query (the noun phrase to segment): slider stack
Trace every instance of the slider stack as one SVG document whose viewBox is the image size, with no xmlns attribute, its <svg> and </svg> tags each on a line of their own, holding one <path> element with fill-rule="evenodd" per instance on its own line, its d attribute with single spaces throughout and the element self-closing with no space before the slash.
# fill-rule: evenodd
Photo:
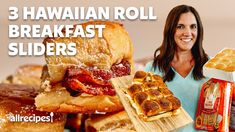
<svg viewBox="0 0 235 132">
<path fill-rule="evenodd" d="M 84 29 L 89 25 L 105 25 L 102 38 L 98 37 L 98 32 L 96 31 L 95 37 L 91 38 L 71 37 L 73 36 L 64 38 L 56 37 L 49 37 L 44 39 L 43 43 L 46 45 L 49 43 L 63 43 L 67 44 L 71 43 L 75 43 L 77 52 L 76 56 L 65 56 L 61 55 L 57 56 L 50 56 L 45 54 L 46 66 L 39 66 L 35 70 L 33 65 L 29 65 L 22 68 L 15 74 L 8 77 L 0 86 L 2 93 L 7 93 L 8 96 L 1 94 L 0 109 L 0 131 L 37 131 L 38 128 L 41 131 L 64 131 L 66 116 L 68 113 L 66 126 L 68 129 L 73 128 L 72 131 L 85 131 L 110 131 L 117 130 L 122 131 L 129 130 L 134 131 L 134 128 L 123 108 L 123 107 L 110 81 L 111 78 L 129 75 L 133 74 L 133 45 L 128 34 L 122 24 L 113 22 L 103 21 L 92 21 L 81 24 Z M 27 111 L 25 115 L 21 116 L 29 116 L 36 112 L 38 116 L 48 116 L 53 117 L 52 122 L 35 123 L 35 122 L 30 123 L 25 122 L 16 124 L 8 121 L 6 114 L 8 113 L 19 114 L 13 111 L 14 107 L 21 113 L 20 107 L 21 109 L 23 104 L 32 106 L 31 112 Z M 39 73 L 38 77 L 29 73 Z M 33 90 L 29 88 L 27 87 L 33 87 Z M 56 47 L 53 51 L 57 51 Z M 39 67 L 40 71 L 36 70 Z M 11 123 L 9 125 L 5 123 Z M 8 88 L 8 90 L 3 89 Z"/>
<path fill-rule="evenodd" d="M 33 131 L 38 132 L 44 131 L 51 132 L 56 132 L 63 131 L 66 120 L 66 114 L 62 113 L 56 113 L 46 112 L 36 110 L 36 106 L 33 104 L 35 103 L 34 99 L 40 90 L 40 79 L 42 68 L 42 66 L 38 65 L 24 65 L 19 67 L 14 74 L 8 76 L 0 85 L 0 132 L 29 132 Z M 41 120 L 39 122 L 39 116 Z"/>
<path fill-rule="evenodd" d="M 135 108 L 138 115 L 141 118 L 145 121 L 151 121 L 164 117 L 168 117 L 173 115 L 177 115 L 180 111 L 179 108 L 181 107 L 181 103 L 179 99 L 174 96 L 173 94 L 167 87 L 160 76 L 149 73 L 142 71 L 137 71 L 134 76 L 133 83 L 127 90 L 127 94 L 126 95 L 128 98 L 133 107 Z"/>
</svg>

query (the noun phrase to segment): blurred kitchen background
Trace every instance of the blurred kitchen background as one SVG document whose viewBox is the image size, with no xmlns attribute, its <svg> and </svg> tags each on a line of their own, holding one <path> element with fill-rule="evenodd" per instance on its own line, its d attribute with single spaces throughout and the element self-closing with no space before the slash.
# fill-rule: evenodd
<svg viewBox="0 0 235 132">
<path fill-rule="evenodd" d="M 35 0 L 29 1 L 10 0 L 6 1 L 1 1 L 0 16 L 0 36 L 1 34 L 0 63 L 1 68 L 0 81 L 8 75 L 13 73 L 16 68 L 23 64 L 45 64 L 44 58 L 43 56 L 39 57 L 29 56 L 31 57 L 18 57 L 20 56 L 12 57 L 8 57 L 8 44 L 11 42 L 21 42 L 25 43 L 32 42 L 42 42 L 44 39 L 8 39 L 8 24 L 38 24 L 42 25 L 47 24 L 51 25 L 58 24 L 70 24 L 81 23 L 81 21 L 34 21 L 24 21 L 21 19 L 16 20 L 18 21 L 9 21 L 8 18 L 9 13 L 7 9 L 11 6 L 15 6 L 21 9 L 25 6 L 30 7 L 32 6 L 37 7 L 41 6 L 48 7 L 46 6 L 55 7 L 67 7 L 82 7 L 80 6 L 86 7 L 90 6 L 97 7 L 103 7 L 107 6 L 111 8 L 118 6 L 126 8 L 131 6 L 138 7 L 144 6 L 145 7 L 154 7 L 154 14 L 159 18 L 155 21 L 142 21 L 138 20 L 132 21 L 128 20 L 122 21 L 132 40 L 134 44 L 134 58 L 137 63 L 144 64 L 146 60 L 151 59 L 156 48 L 161 44 L 162 40 L 162 35 L 166 17 L 170 10 L 177 5 L 182 4 L 187 4 L 192 6 L 196 8 L 200 15 L 203 23 L 204 29 L 204 47 L 207 53 L 211 56 L 215 55 L 219 51 L 225 47 L 227 47 L 235 49 L 235 1 L 233 0 L 213 1 L 215 0 L 199 0 L 195 1 L 187 0 L 131 0 L 75 0 Z M 139 68 L 143 68 L 143 65 L 139 65 L 138 64 Z M 22 18 L 22 14 L 18 15 Z"/>
</svg>

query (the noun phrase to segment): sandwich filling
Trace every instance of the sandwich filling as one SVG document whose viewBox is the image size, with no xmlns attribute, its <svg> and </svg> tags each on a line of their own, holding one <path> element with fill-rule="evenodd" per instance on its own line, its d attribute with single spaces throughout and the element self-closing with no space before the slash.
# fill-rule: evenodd
<svg viewBox="0 0 235 132">
<path fill-rule="evenodd" d="M 109 95 L 113 96 L 116 95 L 115 91 L 113 87 L 110 82 L 110 79 L 115 77 L 119 77 L 127 75 L 130 75 L 131 71 L 131 67 L 129 62 L 124 60 L 120 62 L 120 63 L 112 65 L 110 69 L 109 70 L 99 69 L 95 67 L 88 67 L 88 68 L 76 66 L 71 66 L 67 68 L 64 78 L 63 82 L 63 86 L 69 91 L 72 96 L 76 96 L 82 94 L 80 93 L 84 93 L 94 95 Z"/>
</svg>

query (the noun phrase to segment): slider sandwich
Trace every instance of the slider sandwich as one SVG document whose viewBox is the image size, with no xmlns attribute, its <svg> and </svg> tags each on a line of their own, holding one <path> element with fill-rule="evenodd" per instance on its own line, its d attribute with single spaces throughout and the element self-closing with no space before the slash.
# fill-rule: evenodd
<svg viewBox="0 0 235 132">
<path fill-rule="evenodd" d="M 43 66 L 34 64 L 27 64 L 25 65 L 21 65 L 13 74 L 8 76 L 0 85 L 0 132 L 9 132 L 7 131 L 16 132 L 29 132 L 33 131 L 38 132 L 44 131 L 53 132 L 57 132 L 64 131 L 64 127 L 66 120 L 66 114 L 47 112 L 43 112 L 36 110 L 36 106 L 33 104 L 35 103 L 34 99 L 39 92 L 39 90 L 41 79 L 40 79 L 42 71 Z"/>
<path fill-rule="evenodd" d="M 132 85 L 127 88 L 126 95 L 133 108 L 135 109 L 138 116 L 144 121 L 153 121 L 159 119 L 163 117 L 169 117 L 173 115 L 177 115 L 180 113 L 181 103 L 179 99 L 173 95 L 173 93 L 169 90 L 167 86 L 163 81 L 163 79 L 159 76 L 152 73 L 150 73 L 142 71 L 137 71 L 135 74 L 132 84 Z"/>
<path fill-rule="evenodd" d="M 66 115 L 61 113 L 45 112 L 43 112 L 36 110 L 36 106 L 34 104 L 34 99 L 37 94 L 38 94 L 38 90 L 30 86 L 25 85 L 13 84 L 9 84 L 1 83 L 0 86 L 0 131 L 3 132 L 40 132 L 44 131 L 49 132 L 60 132 L 64 130 L 64 127 L 66 119 Z"/>
<path fill-rule="evenodd" d="M 105 29 L 103 29 L 103 37 L 99 38 L 97 32 L 94 38 L 69 37 L 67 38 L 47 38 L 44 40 L 44 44 L 53 43 L 63 43 L 67 44 L 72 43 L 76 43 L 77 54 L 74 56 L 51 56 L 45 55 L 46 65 L 43 70 L 41 88 L 45 90 L 36 97 L 36 105 L 38 110 L 45 111 L 79 113 L 88 113 L 111 112 L 123 110 L 123 106 L 119 100 L 113 87 L 110 82 L 111 78 L 129 75 L 133 72 L 133 45 L 128 34 L 122 24 L 104 21 L 93 21 L 81 24 L 84 28 L 88 25 L 105 25 Z"/>
</svg>

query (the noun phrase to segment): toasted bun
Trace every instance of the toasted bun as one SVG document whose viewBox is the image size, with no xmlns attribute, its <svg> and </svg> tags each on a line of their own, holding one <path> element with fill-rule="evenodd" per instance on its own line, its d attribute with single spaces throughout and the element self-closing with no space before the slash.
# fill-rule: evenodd
<svg viewBox="0 0 235 132">
<path fill-rule="evenodd" d="M 51 131 L 55 132 L 59 131 L 63 131 L 66 118 L 67 117 L 63 114 L 57 113 L 53 113 L 53 121 L 51 120 L 53 122 L 39 122 L 35 123 L 35 121 L 33 122 L 18 122 L 16 121 L 17 119 L 16 115 L 25 116 L 41 116 L 39 117 L 45 116 L 49 117 L 48 116 L 52 117 L 51 113 L 37 111 L 35 106 L 34 105 L 34 98 L 37 94 L 37 90 L 34 88 L 27 86 L 23 85 L 7 84 L 0 84 L 0 131 L 3 132 L 9 132 L 7 131 L 16 132 L 29 132 L 33 131 L 37 132 L 42 131 Z M 12 116 L 14 116 L 14 119 L 13 118 Z"/>
<path fill-rule="evenodd" d="M 103 96 L 94 96 L 86 94 L 82 94 L 82 95 L 76 97 L 72 97 L 65 87 L 60 86 L 62 85 L 57 85 L 52 88 L 52 90 L 44 92 L 38 95 L 35 99 L 36 105 L 38 110 L 45 111 L 61 112 L 78 113 L 86 113 L 107 112 L 111 112 L 123 110 L 123 107 L 117 96 L 101 95 Z"/>
<path fill-rule="evenodd" d="M 149 121 L 147 122 L 152 121 L 154 121 L 160 119 L 164 117 L 168 117 L 180 114 L 181 110 L 182 112 L 182 107 L 179 108 L 171 111 L 166 112 L 151 116 L 148 116 L 144 115 L 140 107 L 136 105 L 129 95 L 127 95 L 127 97 L 130 102 L 132 106 L 136 111 L 137 115 L 144 121 Z"/>
<path fill-rule="evenodd" d="M 31 64 L 26 64 L 28 65 L 23 65 L 19 67 L 16 71 L 16 72 L 11 75 L 8 76 L 3 82 L 5 83 L 20 84 L 32 86 L 35 88 L 39 89 L 41 83 L 41 79 L 40 79 L 42 72 L 42 67 L 41 65 Z"/>
<path fill-rule="evenodd" d="M 123 27 L 123 25 L 118 23 L 103 21 L 93 21 L 81 24 L 84 28 L 88 25 L 104 25 L 106 26 L 103 31 L 103 37 L 99 39 L 96 31 L 96 37 L 92 38 L 71 37 L 69 38 L 47 38 L 44 40 L 44 44 L 51 43 L 66 43 L 64 44 L 72 43 L 76 43 L 77 53 L 75 56 L 71 57 L 60 55 L 62 56 L 51 56 L 45 55 L 45 57 L 48 69 L 49 77 L 48 77 L 51 82 L 58 82 L 62 80 L 65 73 L 65 69 L 70 65 L 78 65 L 91 67 L 95 67 L 103 69 L 109 69 L 113 64 L 118 63 L 124 60 L 128 61 L 131 65 L 131 69 L 133 72 L 133 60 L 132 56 L 133 52 L 133 45 L 128 34 Z"/>
<path fill-rule="evenodd" d="M 134 127 L 126 112 L 125 111 L 121 111 L 116 113 L 111 114 L 107 114 L 95 117 L 92 117 L 86 120 L 85 124 L 85 128 L 87 132 L 100 131 L 131 131 L 135 131 Z"/>
</svg>

